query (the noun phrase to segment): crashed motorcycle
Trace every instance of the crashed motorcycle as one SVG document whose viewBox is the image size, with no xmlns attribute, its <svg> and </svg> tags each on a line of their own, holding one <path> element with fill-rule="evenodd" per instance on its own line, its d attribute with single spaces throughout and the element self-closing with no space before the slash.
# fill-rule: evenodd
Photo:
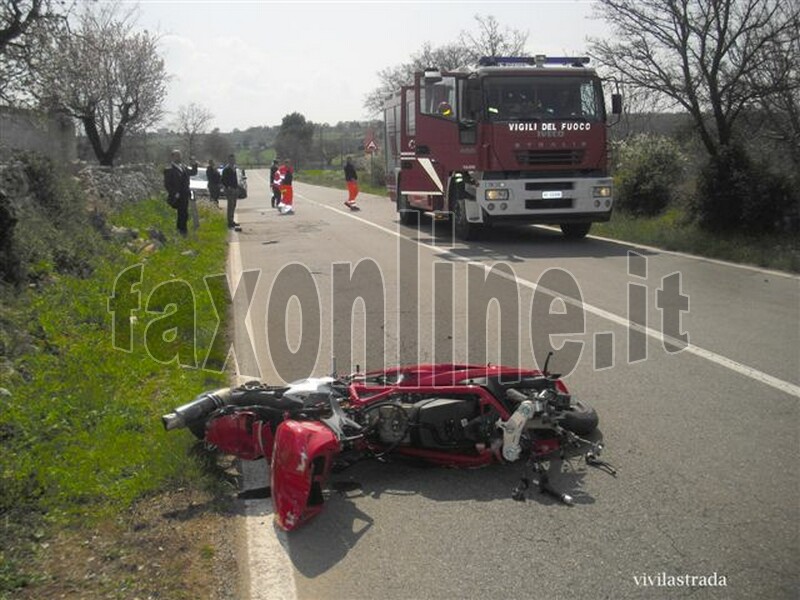
<svg viewBox="0 0 800 600">
<path fill-rule="evenodd" d="M 600 459 L 603 444 L 585 438 L 596 430 L 599 418 L 593 408 L 573 398 L 558 374 L 549 374 L 546 362 L 543 371 L 492 365 L 426 364 L 393 367 L 379 371 L 303 379 L 284 386 L 271 386 L 254 380 L 239 387 L 206 392 L 161 418 L 166 430 L 185 428 L 220 451 L 245 460 L 265 459 L 270 463 L 271 491 L 276 521 L 283 530 L 294 530 L 323 510 L 325 485 L 332 472 L 338 472 L 360 460 L 404 457 L 447 467 L 472 467 L 521 461 L 525 470 L 511 497 L 523 501 L 530 485 L 568 505 L 573 498 L 551 485 L 544 463 L 560 455 L 582 453 L 586 463 L 615 475 L 614 467 Z"/>
</svg>

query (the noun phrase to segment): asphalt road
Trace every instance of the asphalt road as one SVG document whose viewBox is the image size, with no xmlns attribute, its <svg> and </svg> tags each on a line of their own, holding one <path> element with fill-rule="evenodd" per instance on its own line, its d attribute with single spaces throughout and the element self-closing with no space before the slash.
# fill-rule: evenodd
<svg viewBox="0 0 800 600">
<path fill-rule="evenodd" d="M 523 467 L 514 464 L 474 470 L 421 469 L 402 464 L 361 463 L 338 475 L 323 514 L 298 531 L 283 535 L 271 523 L 269 502 L 251 502 L 246 542 L 255 549 L 247 562 L 253 598 L 343 599 L 594 598 L 796 598 L 800 589 L 799 497 L 800 281 L 795 277 L 591 239 L 573 242 L 542 228 L 493 229 L 480 241 L 462 244 L 424 218 L 419 229 L 400 226 L 392 205 L 384 198 L 362 195 L 360 213 L 344 208 L 345 191 L 295 184 L 296 215 L 283 217 L 270 207 L 265 172 L 249 172 L 250 197 L 239 204 L 240 233 L 232 233 L 231 270 L 235 281 L 243 271 L 248 292 L 234 299 L 237 358 L 241 375 L 276 382 L 329 372 L 333 353 L 341 372 L 357 363 L 362 369 L 400 362 L 446 360 L 534 365 L 551 346 L 558 349 L 550 368 L 563 372 L 573 393 L 598 409 L 607 458 L 619 470 L 616 479 L 580 462 L 551 465 L 554 482 L 577 499 L 569 508 L 533 492 L 523 504 L 510 499 Z"/>
</svg>

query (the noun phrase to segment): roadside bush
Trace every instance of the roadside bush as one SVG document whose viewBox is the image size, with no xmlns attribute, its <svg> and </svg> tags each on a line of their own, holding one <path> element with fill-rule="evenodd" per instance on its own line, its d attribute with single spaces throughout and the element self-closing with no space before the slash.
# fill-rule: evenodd
<svg viewBox="0 0 800 600">
<path fill-rule="evenodd" d="M 701 227 L 709 231 L 733 231 L 740 228 L 743 202 L 749 193 L 749 174 L 752 164 L 741 146 L 722 147 L 717 154 L 711 157 L 700 173 L 698 179 L 697 193 L 694 204 L 694 211 Z"/>
<path fill-rule="evenodd" d="M 699 224 L 705 230 L 717 232 L 737 231 L 762 234 L 785 231 L 789 233 L 798 232 L 798 193 L 787 175 L 773 172 L 766 164 L 752 161 L 742 146 L 734 145 L 721 149 L 716 156 L 711 157 L 700 173 L 693 209 Z"/>
<path fill-rule="evenodd" d="M 616 206 L 621 210 L 637 216 L 653 216 L 659 214 L 668 206 L 675 196 L 675 191 L 682 178 L 686 159 L 678 144 L 670 138 L 647 134 L 641 134 L 619 144 L 617 150 L 617 166 L 615 176 L 617 193 Z"/>
<path fill-rule="evenodd" d="M 787 174 L 778 172 L 773 172 L 768 165 L 762 162 L 756 162 L 751 173 L 751 193 L 742 200 L 742 230 L 757 233 L 774 233 L 779 232 L 800 233 L 800 226 L 798 208 L 800 201 L 800 193 Z"/>
<path fill-rule="evenodd" d="M 386 185 L 385 176 L 385 167 L 383 162 L 380 158 L 376 158 L 372 163 L 371 178 L 370 182 L 374 186 L 380 187 Z"/>
<path fill-rule="evenodd" d="M 50 159 L 31 153 L 18 155 L 3 171 L 5 193 L 0 193 L 0 217 L 3 240 L 0 246 L 0 280 L 15 284 L 39 280 L 53 273 L 83 275 L 87 274 L 100 237 L 97 231 L 91 226 L 85 206 L 85 198 L 76 183 L 63 174 Z"/>
</svg>

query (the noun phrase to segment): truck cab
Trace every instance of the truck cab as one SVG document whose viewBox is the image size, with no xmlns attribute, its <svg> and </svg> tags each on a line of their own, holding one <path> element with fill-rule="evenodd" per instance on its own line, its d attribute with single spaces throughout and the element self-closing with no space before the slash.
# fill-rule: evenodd
<svg viewBox="0 0 800 600">
<path fill-rule="evenodd" d="M 600 78 L 584 58 L 492 58 L 483 58 L 477 68 L 445 72 L 430 70 L 416 73 L 413 85 L 402 87 L 385 105 L 385 132 L 387 143 L 387 188 L 405 224 L 415 219 L 413 210 L 453 219 L 457 237 L 470 240 L 485 223 L 523 222 L 559 225 L 567 237 L 584 237 L 593 222 L 609 220 L 613 205 L 613 186 L 608 170 L 606 111 Z M 614 112 L 620 112 L 619 96 L 613 96 Z"/>
</svg>

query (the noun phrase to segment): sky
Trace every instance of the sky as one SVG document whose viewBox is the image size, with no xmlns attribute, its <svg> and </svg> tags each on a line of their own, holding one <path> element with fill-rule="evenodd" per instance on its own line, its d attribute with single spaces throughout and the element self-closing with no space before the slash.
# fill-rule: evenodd
<svg viewBox="0 0 800 600">
<path fill-rule="evenodd" d="M 138 5 L 137 26 L 161 34 L 161 50 L 170 79 L 164 125 L 169 126 L 179 108 L 193 102 L 204 107 L 214 115 L 210 127 L 225 132 L 257 126 L 278 126 L 284 116 L 297 111 L 313 122 L 334 124 L 340 121 L 364 120 L 372 117 L 363 106 L 365 96 L 380 85 L 378 71 L 405 62 L 428 41 L 434 46 L 457 41 L 461 31 L 478 31 L 475 15 L 494 16 L 501 26 L 528 32 L 527 50 L 531 54 L 586 55 L 588 37 L 607 37 L 609 28 L 603 21 L 592 18 L 592 0 L 467 1 L 355 1 L 295 1 L 139 0 Z"/>
</svg>

